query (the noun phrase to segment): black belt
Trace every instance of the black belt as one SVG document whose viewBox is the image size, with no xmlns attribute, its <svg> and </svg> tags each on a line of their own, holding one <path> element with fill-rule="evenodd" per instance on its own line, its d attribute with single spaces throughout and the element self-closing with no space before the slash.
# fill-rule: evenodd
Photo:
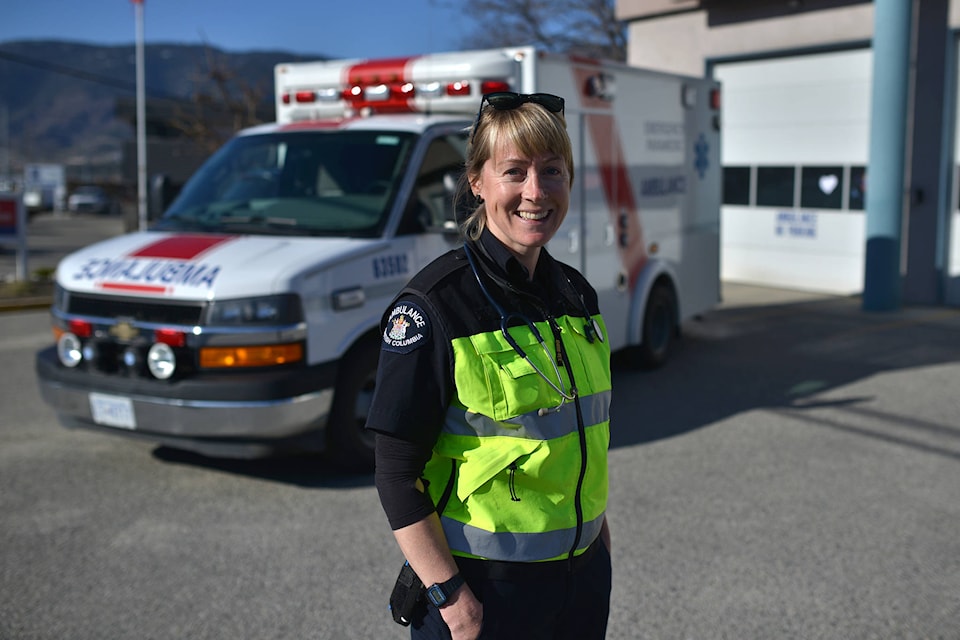
<svg viewBox="0 0 960 640">
<path fill-rule="evenodd" d="M 576 573 L 589 562 L 599 546 L 603 544 L 599 535 L 592 544 L 580 555 L 567 559 L 539 562 L 516 562 L 478 559 L 455 556 L 455 561 L 468 582 L 473 578 L 484 578 L 492 580 L 523 581 L 540 581 L 560 579 L 566 575 Z"/>
</svg>

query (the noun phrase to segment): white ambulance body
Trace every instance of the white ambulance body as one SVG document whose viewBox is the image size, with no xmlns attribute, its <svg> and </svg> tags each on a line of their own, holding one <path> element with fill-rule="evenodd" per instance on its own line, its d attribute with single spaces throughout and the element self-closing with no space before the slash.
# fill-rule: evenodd
<svg viewBox="0 0 960 640">
<path fill-rule="evenodd" d="M 720 191 L 719 86 L 711 81 L 647 71 L 607 62 L 550 55 L 525 47 L 371 61 L 355 60 L 277 65 L 277 123 L 242 131 L 200 168 L 152 230 L 118 237 L 80 250 L 60 262 L 52 316 L 57 344 L 37 354 L 37 370 L 43 396 L 67 426 L 101 428 L 211 455 L 249 457 L 285 449 L 335 449 L 338 460 L 365 467 L 372 461 L 372 442 L 362 429 L 379 353 L 379 320 L 388 303 L 414 273 L 442 253 L 459 245 L 453 204 L 468 135 L 483 93 L 492 91 L 545 92 L 562 95 L 577 168 L 570 209 L 549 249 L 555 257 L 580 269 L 598 291 L 613 350 L 632 347 L 646 364 L 661 364 L 681 323 L 719 301 L 719 227 Z"/>
</svg>

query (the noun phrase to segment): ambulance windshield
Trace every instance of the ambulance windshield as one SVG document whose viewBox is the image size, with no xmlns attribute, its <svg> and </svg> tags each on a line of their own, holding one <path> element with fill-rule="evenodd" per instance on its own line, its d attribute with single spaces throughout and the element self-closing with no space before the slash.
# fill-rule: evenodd
<svg viewBox="0 0 960 640">
<path fill-rule="evenodd" d="M 311 132 L 304 131 L 238 136 L 211 157 L 189 181 L 155 228 L 166 230 L 196 230 L 233 233 L 373 237 L 380 235 L 395 199 L 414 139 L 411 133 L 336 130 Z"/>
</svg>

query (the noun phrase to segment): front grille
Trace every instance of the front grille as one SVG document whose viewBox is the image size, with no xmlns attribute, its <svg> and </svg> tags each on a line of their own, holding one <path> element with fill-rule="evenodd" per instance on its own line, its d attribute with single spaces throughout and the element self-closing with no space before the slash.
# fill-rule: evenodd
<svg viewBox="0 0 960 640">
<path fill-rule="evenodd" d="M 66 298 L 66 314 L 91 317 L 131 319 L 135 322 L 195 326 L 200 324 L 205 306 L 203 302 L 188 304 L 180 302 L 168 303 L 131 298 L 121 298 L 114 296 L 109 296 L 69 293 Z"/>
</svg>

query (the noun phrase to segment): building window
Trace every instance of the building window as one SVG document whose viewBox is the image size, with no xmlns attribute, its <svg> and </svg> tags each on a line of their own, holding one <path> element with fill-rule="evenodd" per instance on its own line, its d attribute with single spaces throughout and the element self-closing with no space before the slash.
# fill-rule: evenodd
<svg viewBox="0 0 960 640">
<path fill-rule="evenodd" d="M 866 177 L 867 177 L 866 167 L 862 166 L 851 166 L 850 171 L 849 198 L 848 208 L 851 210 L 865 210 Z"/>
<path fill-rule="evenodd" d="M 723 167 L 723 204 L 736 205 L 750 205 L 750 175 L 751 171 L 750 167 Z"/>
<path fill-rule="evenodd" d="M 794 207 L 795 167 L 757 167 L 757 206 L 784 207 Z"/>
<path fill-rule="evenodd" d="M 843 166 L 806 166 L 801 169 L 801 197 L 800 204 L 801 208 L 820 209 L 841 209 L 843 204 Z"/>
</svg>

